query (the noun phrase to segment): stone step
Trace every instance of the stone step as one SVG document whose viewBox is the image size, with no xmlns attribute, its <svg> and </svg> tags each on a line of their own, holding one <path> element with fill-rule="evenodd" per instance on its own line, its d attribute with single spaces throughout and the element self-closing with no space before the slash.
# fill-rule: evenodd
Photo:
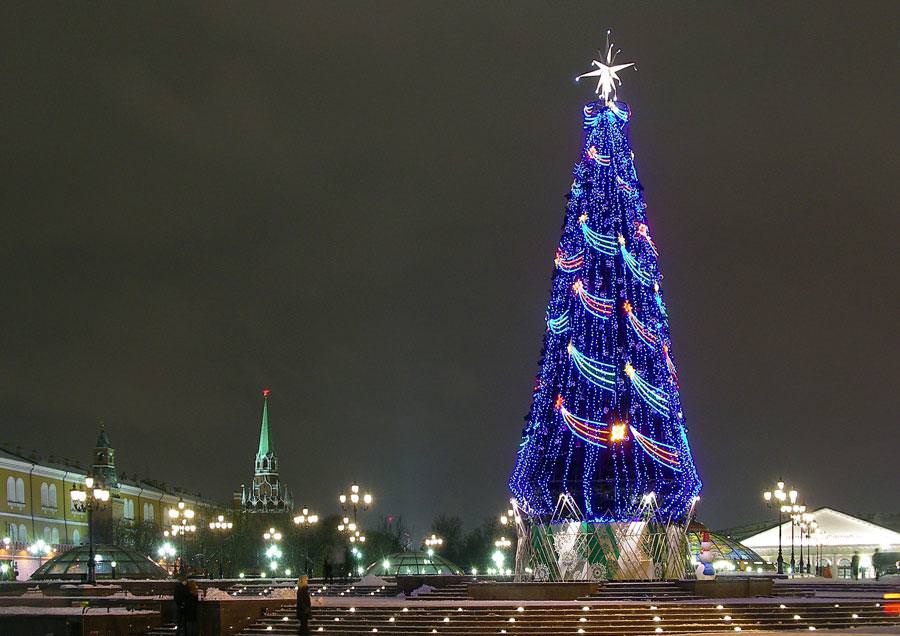
<svg viewBox="0 0 900 636">
<path fill-rule="evenodd" d="M 534 606 L 523 605 L 523 612 L 512 606 L 471 606 L 459 611 L 449 607 L 423 605 L 409 608 L 404 612 L 402 606 L 342 607 L 316 607 L 311 625 L 313 633 L 360 634 L 380 633 L 412 636 L 431 633 L 455 634 L 469 636 L 491 633 L 539 634 L 546 635 L 581 633 L 599 634 L 654 635 L 661 633 L 698 633 L 730 631 L 737 627 L 742 630 L 798 630 L 838 628 L 845 629 L 866 625 L 900 625 L 900 616 L 886 613 L 880 603 L 868 602 L 836 603 L 798 603 L 794 605 L 743 602 L 719 608 L 709 604 L 685 604 L 659 605 L 654 610 L 642 605 Z M 293 634 L 297 632 L 292 607 L 281 607 L 243 631 L 246 636 L 266 634 Z"/>
</svg>

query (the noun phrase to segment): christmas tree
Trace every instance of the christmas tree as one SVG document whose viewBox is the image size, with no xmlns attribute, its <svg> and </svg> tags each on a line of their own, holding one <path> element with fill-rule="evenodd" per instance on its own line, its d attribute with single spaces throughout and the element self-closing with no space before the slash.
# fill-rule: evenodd
<svg viewBox="0 0 900 636">
<path fill-rule="evenodd" d="M 632 111 L 615 97 L 617 72 L 632 64 L 615 65 L 611 46 L 607 45 L 605 61 L 593 61 L 596 69 L 579 77 L 598 77 L 598 100 L 583 107 L 584 143 L 574 170 L 562 234 L 557 250 L 541 360 L 510 486 L 517 505 L 531 516 L 551 515 L 561 495 L 569 494 L 587 521 L 612 522 L 636 520 L 648 495 L 653 492 L 657 518 L 684 520 L 702 486 L 688 444 L 656 249 L 648 224 L 643 196 L 627 134 Z"/>
</svg>

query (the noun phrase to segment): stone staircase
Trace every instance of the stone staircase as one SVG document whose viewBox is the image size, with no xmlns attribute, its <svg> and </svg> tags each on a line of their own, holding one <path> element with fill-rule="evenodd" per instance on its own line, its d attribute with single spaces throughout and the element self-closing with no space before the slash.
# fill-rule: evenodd
<svg viewBox="0 0 900 636">
<path fill-rule="evenodd" d="M 399 592 L 394 585 L 372 586 L 365 586 L 352 583 L 338 584 L 330 584 L 321 583 L 310 585 L 310 596 L 347 597 L 389 597 L 396 596 Z M 279 590 L 292 590 L 296 589 L 296 583 L 292 581 L 282 582 L 251 582 L 235 584 L 226 590 L 230 595 L 238 597 L 263 597 L 270 596 Z"/>
<path fill-rule="evenodd" d="M 436 588 L 432 591 L 417 594 L 415 598 L 418 600 L 443 600 L 447 601 L 464 600 L 468 599 L 468 588 L 469 582 L 464 581 L 457 583 L 453 583 L 440 588 Z"/>
<path fill-rule="evenodd" d="M 839 581 L 805 580 L 801 579 L 789 580 L 783 580 L 775 579 L 774 584 L 774 594 L 778 595 L 795 594 L 801 594 L 807 596 L 826 597 L 848 595 L 859 595 L 864 594 L 873 598 L 882 598 L 885 594 L 900 593 L 900 582 L 883 582 Z"/>
<path fill-rule="evenodd" d="M 647 582 L 622 582 L 612 581 L 601 585 L 597 592 L 583 597 L 582 600 L 625 601 L 649 601 L 660 602 L 686 600 L 695 598 L 691 593 L 680 588 L 675 582 L 669 581 Z"/>
<path fill-rule="evenodd" d="M 843 603 L 790 601 L 786 604 L 773 599 L 766 602 L 698 603 L 666 603 L 657 605 L 602 603 L 518 606 L 514 604 L 452 606 L 448 605 L 381 604 L 362 607 L 315 607 L 310 632 L 349 635 L 373 633 L 410 636 L 434 633 L 473 636 L 483 634 L 540 634 L 546 636 L 566 634 L 595 634 L 656 635 L 662 633 L 693 633 L 758 630 L 814 630 L 900 624 L 900 615 L 887 613 L 881 602 L 862 601 Z M 288 605 L 269 613 L 239 633 L 245 636 L 295 635 L 297 629 L 293 605 Z"/>
</svg>

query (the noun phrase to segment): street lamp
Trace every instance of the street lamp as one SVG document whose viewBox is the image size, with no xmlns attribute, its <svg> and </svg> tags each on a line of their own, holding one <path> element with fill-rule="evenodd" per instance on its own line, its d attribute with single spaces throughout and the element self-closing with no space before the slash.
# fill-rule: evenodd
<svg viewBox="0 0 900 636">
<path fill-rule="evenodd" d="M 350 543 L 365 542 L 365 535 L 362 534 L 358 526 L 358 513 L 360 509 L 366 512 L 373 501 L 373 496 L 367 492 L 361 494 L 359 485 L 354 481 L 350 487 L 349 493 L 341 493 L 339 496 L 339 501 L 344 515 L 341 522 L 338 526 L 338 532 L 347 532 Z"/>
<path fill-rule="evenodd" d="M 70 493 L 73 509 L 78 512 L 87 512 L 88 518 L 89 552 L 87 568 L 87 583 L 92 584 L 96 583 L 96 560 L 94 552 L 94 542 L 93 511 L 110 498 L 110 491 L 104 487 L 91 476 L 87 476 L 84 481 L 85 491 L 74 485 Z"/>
<path fill-rule="evenodd" d="M 812 560 L 811 551 L 811 544 L 810 539 L 813 528 L 813 524 L 817 525 L 814 519 L 814 515 L 809 512 L 805 512 L 805 506 L 803 506 L 804 511 L 800 513 L 800 520 L 799 524 L 800 530 L 800 570 L 802 574 L 804 572 L 809 573 Z M 806 568 L 804 571 L 803 556 L 803 542 L 805 534 L 807 541 L 807 557 Z"/>
<path fill-rule="evenodd" d="M 514 509 L 510 508 L 501 514 L 499 518 L 500 524 L 505 526 L 513 524 L 517 520 L 517 516 Z"/>
<path fill-rule="evenodd" d="M 171 508 L 168 513 L 171 523 L 171 536 L 176 537 L 181 535 L 181 549 L 180 568 L 178 560 L 176 563 L 176 573 L 187 575 L 187 567 L 185 562 L 186 552 L 186 534 L 196 532 L 196 526 L 192 522 L 195 516 L 194 510 L 187 507 L 183 499 L 179 498 L 176 508 Z"/>
<path fill-rule="evenodd" d="M 209 523 L 209 529 L 216 535 L 223 537 L 219 544 L 219 577 L 220 579 L 224 578 L 224 538 L 230 531 L 233 527 L 233 522 L 229 521 L 226 521 L 224 515 L 218 515 L 216 520 Z"/>
<path fill-rule="evenodd" d="M 277 571 L 278 567 L 278 561 L 282 556 L 282 552 L 278 545 L 282 538 L 282 533 L 273 527 L 263 533 L 263 538 L 267 541 L 272 541 L 265 551 L 265 555 L 269 560 L 269 568 L 274 575 Z"/>
<path fill-rule="evenodd" d="M 494 542 L 495 547 L 499 549 L 507 549 L 511 546 L 512 542 L 504 536 Z"/>
<path fill-rule="evenodd" d="M 427 552 L 429 556 L 433 556 L 436 549 L 443 545 L 443 539 L 433 534 L 431 536 L 425 539 L 424 543 L 427 548 Z"/>
<path fill-rule="evenodd" d="M 162 544 L 158 550 L 158 556 L 167 563 L 170 559 L 174 559 L 177 554 L 175 547 L 169 542 L 167 541 Z"/>
<path fill-rule="evenodd" d="M 823 548 L 825 537 L 825 532 L 816 523 L 816 527 L 814 530 L 814 539 L 816 543 L 816 575 L 821 577 L 823 568 L 822 564 L 823 558 Z"/>
<path fill-rule="evenodd" d="M 777 574 L 784 574 L 783 569 L 784 563 L 782 547 L 782 534 L 783 514 L 785 510 L 784 502 L 788 496 L 784 489 L 785 484 L 781 479 L 776 483 L 776 488 L 772 491 L 764 491 L 763 497 L 767 507 L 776 506 L 778 511 L 778 541 Z"/>
<path fill-rule="evenodd" d="M 351 521 L 349 517 L 344 516 L 339 524 L 338 523 L 337 529 L 339 532 L 347 534 L 351 543 L 361 542 L 360 543 L 365 542 L 366 538 L 364 534 L 363 535 L 354 521 Z"/>
<path fill-rule="evenodd" d="M 304 540 L 304 572 L 308 573 L 308 531 L 310 527 L 318 522 L 318 515 L 310 512 L 308 508 L 304 507 L 301 512 L 301 514 L 294 517 L 293 520 L 296 525 L 301 528 Z"/>
<path fill-rule="evenodd" d="M 794 494 L 792 504 L 788 506 L 791 520 L 791 561 L 790 559 L 791 575 L 795 572 L 794 544 L 795 540 L 795 536 L 794 528 L 798 526 L 802 517 L 802 513 L 805 512 L 805 506 L 796 503 L 796 491 L 790 491 Z"/>
</svg>

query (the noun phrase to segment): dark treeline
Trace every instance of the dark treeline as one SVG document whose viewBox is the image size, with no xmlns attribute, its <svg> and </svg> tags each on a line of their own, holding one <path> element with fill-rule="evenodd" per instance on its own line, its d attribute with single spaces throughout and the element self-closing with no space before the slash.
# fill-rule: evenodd
<svg viewBox="0 0 900 636">
<path fill-rule="evenodd" d="M 422 541 L 433 533 L 444 541 L 436 552 L 468 572 L 475 568 L 482 573 L 489 566 L 495 540 L 505 532 L 495 519 L 487 519 L 479 525 L 467 530 L 458 516 L 440 515 L 434 519 L 428 532 L 420 536 L 412 534 L 399 517 L 381 517 L 361 525 L 366 538 L 364 543 L 349 544 L 346 535 L 336 530 L 341 518 L 337 515 L 324 516 L 315 524 L 306 528 L 295 525 L 291 516 L 245 514 L 232 517 L 233 527 L 229 530 L 213 530 L 208 527 L 208 520 L 198 520 L 195 533 L 190 533 L 184 537 L 163 537 L 164 529 L 155 524 L 119 524 L 115 533 L 117 542 L 145 553 L 155 560 L 160 560 L 159 547 L 167 541 L 181 555 L 186 554 L 191 570 L 199 574 L 206 573 L 213 577 L 259 576 L 264 572 L 271 576 L 273 562 L 277 563 L 275 574 L 279 576 L 296 575 L 305 572 L 314 577 L 323 576 L 326 560 L 330 562 L 334 576 L 358 575 L 359 571 L 398 551 L 425 549 Z M 273 528 L 281 534 L 281 541 L 264 539 L 264 533 Z M 281 556 L 267 555 L 267 550 L 274 545 Z"/>
</svg>

